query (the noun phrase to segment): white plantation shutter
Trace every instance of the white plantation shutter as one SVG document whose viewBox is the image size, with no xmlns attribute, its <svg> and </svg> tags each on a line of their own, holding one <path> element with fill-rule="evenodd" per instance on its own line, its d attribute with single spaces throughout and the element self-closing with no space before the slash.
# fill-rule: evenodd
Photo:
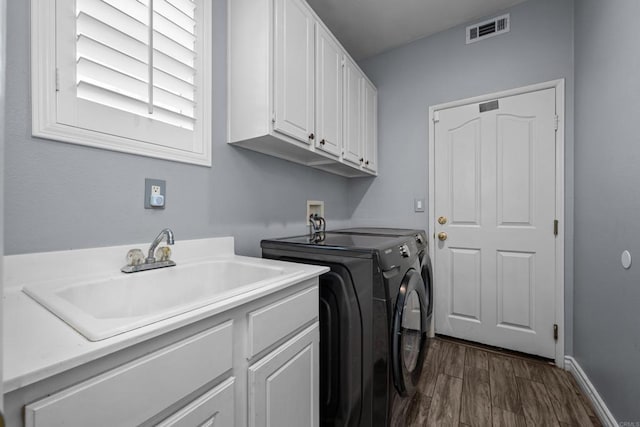
<svg viewBox="0 0 640 427">
<path fill-rule="evenodd" d="M 143 154 L 180 160 L 210 165 L 210 108 L 211 100 L 210 67 L 211 57 L 210 0 L 58 0 L 55 7 L 56 113 L 56 124 L 80 129 L 85 137 L 92 134 L 99 140 L 110 140 L 105 148 L 139 153 L 136 148 L 143 144 Z M 34 4 L 41 4 L 47 0 L 32 0 Z M 88 145 L 100 145 L 91 140 Z M 122 139 L 113 145 L 116 138 Z"/>
<path fill-rule="evenodd" d="M 188 0 L 180 2 L 189 7 L 185 11 L 174 6 L 170 0 L 137 1 L 129 0 L 77 0 L 76 46 L 77 66 L 77 97 L 109 106 L 193 131 L 195 118 L 194 80 L 195 72 L 195 4 Z M 153 34 L 153 44 L 149 43 L 150 30 Z M 149 18 L 153 9 L 153 20 Z"/>
</svg>

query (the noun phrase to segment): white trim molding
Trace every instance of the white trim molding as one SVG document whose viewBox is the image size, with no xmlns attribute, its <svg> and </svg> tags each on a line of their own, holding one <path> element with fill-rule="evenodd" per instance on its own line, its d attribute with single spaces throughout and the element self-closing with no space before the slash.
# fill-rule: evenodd
<svg viewBox="0 0 640 427">
<path fill-rule="evenodd" d="M 577 361 L 572 356 L 565 356 L 565 369 L 570 373 L 571 373 L 580 387 L 592 404 L 598 417 L 604 426 L 615 427 L 619 425 L 592 383 Z"/>
<path fill-rule="evenodd" d="M 566 222 L 565 213 L 565 79 L 559 79 L 551 81 L 455 101 L 429 107 L 428 157 L 429 173 L 429 205 L 428 220 L 429 234 L 433 235 L 435 228 L 435 129 L 433 123 L 438 111 L 470 104 L 483 102 L 552 88 L 556 88 L 556 114 L 558 118 L 558 126 L 556 136 L 556 169 L 557 173 L 556 188 L 556 209 L 555 216 L 560 222 L 559 234 L 555 240 L 556 268 L 555 275 L 556 282 L 555 293 L 556 306 L 555 311 L 555 322 L 558 326 L 558 339 L 556 343 L 555 362 L 558 367 L 564 368 L 565 358 L 565 300 L 564 296 L 565 288 L 565 241 L 564 226 Z M 429 256 L 435 260 L 434 244 L 429 244 Z"/>
</svg>

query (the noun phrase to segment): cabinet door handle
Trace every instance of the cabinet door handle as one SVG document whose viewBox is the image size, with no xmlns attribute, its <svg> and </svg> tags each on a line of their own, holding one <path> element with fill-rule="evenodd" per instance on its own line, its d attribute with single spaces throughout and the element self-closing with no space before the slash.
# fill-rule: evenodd
<svg viewBox="0 0 640 427">
<path fill-rule="evenodd" d="M 364 158 L 360 158 L 359 162 L 360 160 L 360 163 L 362 163 L 364 162 Z"/>
<path fill-rule="evenodd" d="M 310 141 L 311 140 L 314 140 L 315 138 L 315 136 L 312 132 L 309 136 Z"/>
<path fill-rule="evenodd" d="M 320 145 L 325 145 L 325 141 L 323 138 L 320 142 Z"/>
<path fill-rule="evenodd" d="M 365 163 L 365 165 L 369 165 L 370 162 L 367 160 Z"/>
</svg>

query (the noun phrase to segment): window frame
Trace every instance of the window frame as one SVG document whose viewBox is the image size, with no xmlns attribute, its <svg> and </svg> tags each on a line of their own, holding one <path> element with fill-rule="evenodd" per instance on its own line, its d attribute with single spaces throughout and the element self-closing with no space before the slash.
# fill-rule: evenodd
<svg viewBox="0 0 640 427">
<path fill-rule="evenodd" d="M 32 135 L 36 137 L 138 155 L 210 167 L 212 163 L 212 61 L 213 54 L 212 25 L 212 6 L 209 0 L 197 0 L 197 10 L 202 26 L 202 39 L 197 42 L 202 51 L 197 51 L 196 66 L 196 122 L 192 137 L 202 139 L 193 145 L 202 147 L 202 152 L 190 151 L 100 132 L 94 130 L 67 125 L 57 121 L 57 92 L 58 72 L 56 60 L 56 28 L 57 12 L 56 3 L 75 0 L 31 0 L 31 73 L 32 95 Z"/>
</svg>

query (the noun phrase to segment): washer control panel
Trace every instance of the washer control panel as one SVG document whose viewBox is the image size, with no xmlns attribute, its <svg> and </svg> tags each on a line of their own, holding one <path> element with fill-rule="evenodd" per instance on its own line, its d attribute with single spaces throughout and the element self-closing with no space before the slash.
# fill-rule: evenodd
<svg viewBox="0 0 640 427">
<path fill-rule="evenodd" d="M 400 246 L 399 250 L 402 257 L 407 258 L 411 255 L 410 250 L 407 244 L 404 244 Z"/>
<path fill-rule="evenodd" d="M 380 252 L 380 264 L 382 271 L 388 271 L 396 268 L 402 265 L 409 265 L 406 263 L 411 263 L 417 256 L 419 251 L 416 243 L 414 237 L 409 237 L 407 240 L 399 242 Z"/>
</svg>

